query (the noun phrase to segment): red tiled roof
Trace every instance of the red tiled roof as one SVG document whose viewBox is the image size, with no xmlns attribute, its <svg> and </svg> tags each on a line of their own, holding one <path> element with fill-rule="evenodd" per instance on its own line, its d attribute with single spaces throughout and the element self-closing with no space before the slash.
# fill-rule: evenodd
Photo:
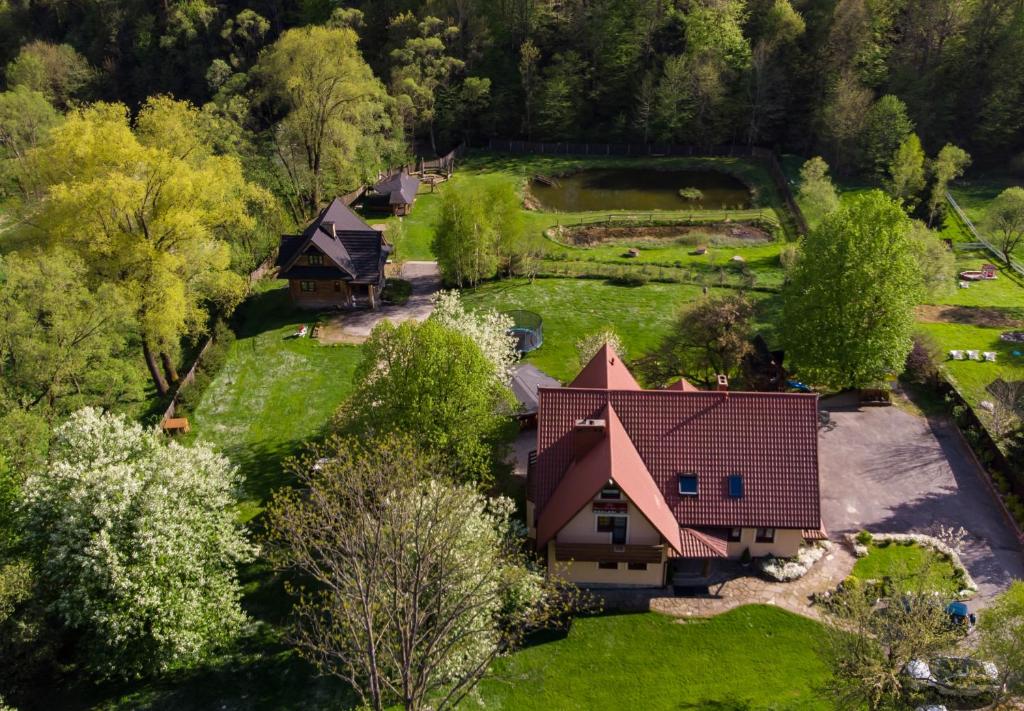
<svg viewBox="0 0 1024 711">
<path fill-rule="evenodd" d="M 605 344 L 583 369 L 576 378 L 568 387 L 575 388 L 613 389 L 628 390 L 640 390 L 641 388 L 614 350 Z"/>
<path fill-rule="evenodd" d="M 695 558 L 704 558 L 715 557 L 722 558 L 727 557 L 728 546 L 726 539 L 720 537 L 708 532 L 703 532 L 688 528 L 680 528 L 681 546 L 678 557 Z"/>
<path fill-rule="evenodd" d="M 806 540 L 827 540 L 829 536 L 823 524 L 818 529 L 804 529 L 802 532 L 802 537 Z"/>
<path fill-rule="evenodd" d="M 611 479 L 661 534 L 671 548 L 680 552 L 679 531 L 678 524 L 610 403 L 601 411 L 606 423 L 605 435 L 577 461 L 573 462 L 551 496 L 537 521 L 537 547 L 542 547 L 581 510 L 592 501 L 599 490 Z"/>
<path fill-rule="evenodd" d="M 680 378 L 678 381 L 668 386 L 666 389 L 671 390 L 676 390 L 690 392 L 699 392 L 699 389 L 690 383 L 685 378 Z"/>
<path fill-rule="evenodd" d="M 573 461 L 573 430 L 577 419 L 601 417 L 607 408 L 613 410 L 680 527 L 761 527 L 818 529 L 821 525 L 818 468 L 817 395 L 805 394 L 685 391 L 681 390 L 587 389 L 571 386 L 563 389 L 539 389 L 538 440 L 537 463 L 534 471 L 536 511 L 541 518 L 559 483 L 568 478 Z M 686 498 L 678 493 L 678 474 L 695 473 L 699 479 L 699 496 Z M 743 495 L 738 498 L 729 497 L 728 478 L 732 473 L 743 476 Z"/>
</svg>

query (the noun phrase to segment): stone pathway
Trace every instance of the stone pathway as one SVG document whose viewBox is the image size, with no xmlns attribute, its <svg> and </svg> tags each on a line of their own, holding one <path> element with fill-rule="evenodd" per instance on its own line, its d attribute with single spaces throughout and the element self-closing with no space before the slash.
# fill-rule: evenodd
<svg viewBox="0 0 1024 711">
<path fill-rule="evenodd" d="M 776 583 L 765 580 L 750 571 L 711 585 L 709 595 L 700 597 L 668 596 L 665 589 L 649 590 L 602 590 L 594 592 L 606 600 L 606 608 L 639 611 L 653 611 L 680 618 L 714 616 L 743 605 L 754 604 L 774 605 L 794 613 L 817 619 L 822 618 L 819 610 L 811 605 L 810 595 L 833 589 L 851 573 L 855 560 L 851 552 L 844 543 L 833 542 L 833 549 L 819 560 L 803 578 L 789 583 Z"/>
<path fill-rule="evenodd" d="M 440 274 L 437 263 L 432 261 L 409 261 L 402 264 L 401 277 L 412 284 L 412 291 L 409 299 L 404 305 L 387 305 L 375 310 L 362 310 L 340 313 L 330 317 L 325 324 L 319 340 L 324 344 L 343 343 L 362 343 L 368 338 L 374 327 L 384 319 L 396 324 L 409 320 L 421 322 L 427 319 L 433 311 L 434 307 L 432 299 L 434 293 L 440 289 L 441 283 Z"/>
</svg>

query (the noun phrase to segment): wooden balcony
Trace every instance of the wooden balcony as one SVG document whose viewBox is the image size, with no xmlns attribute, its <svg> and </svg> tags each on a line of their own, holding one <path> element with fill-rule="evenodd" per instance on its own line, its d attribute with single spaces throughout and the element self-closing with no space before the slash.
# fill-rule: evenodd
<svg viewBox="0 0 1024 711">
<path fill-rule="evenodd" d="M 555 543 L 555 557 L 557 561 L 604 562 L 617 562 L 658 564 L 663 561 L 664 545 L 624 545 L 577 543 Z"/>
</svg>

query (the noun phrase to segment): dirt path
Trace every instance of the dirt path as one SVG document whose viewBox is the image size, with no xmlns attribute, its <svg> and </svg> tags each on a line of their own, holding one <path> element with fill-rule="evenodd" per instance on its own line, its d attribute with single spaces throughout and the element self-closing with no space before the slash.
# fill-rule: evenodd
<svg viewBox="0 0 1024 711">
<path fill-rule="evenodd" d="M 918 321 L 929 323 L 951 323 L 996 328 L 1012 328 L 1020 326 L 1023 322 L 1015 316 L 1013 311 L 997 308 L 957 306 L 937 305 L 923 305 L 916 307 L 915 312 Z"/>
<path fill-rule="evenodd" d="M 412 284 L 412 291 L 409 299 L 405 304 L 384 306 L 376 310 L 364 310 L 340 313 L 329 318 L 319 339 L 321 343 L 329 344 L 342 343 L 358 344 L 363 342 L 368 338 L 374 327 L 384 319 L 396 324 L 409 320 L 421 322 L 427 319 L 434 310 L 433 296 L 441 287 L 440 273 L 436 261 L 409 261 L 402 264 L 401 277 Z"/>
</svg>

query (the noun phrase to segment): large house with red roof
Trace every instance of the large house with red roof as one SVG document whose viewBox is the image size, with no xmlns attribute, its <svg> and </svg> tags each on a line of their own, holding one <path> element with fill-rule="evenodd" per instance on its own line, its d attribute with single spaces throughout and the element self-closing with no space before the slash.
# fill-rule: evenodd
<svg viewBox="0 0 1024 711">
<path fill-rule="evenodd" d="M 661 586 L 670 583 L 673 560 L 706 561 L 741 557 L 746 549 L 753 556 L 794 556 L 805 539 L 823 538 L 818 471 L 817 395 L 729 391 L 727 380 L 720 375 L 717 390 L 703 392 L 684 380 L 665 390 L 643 390 L 613 350 L 605 345 L 567 388 L 539 388 L 537 449 L 527 478 L 527 524 L 538 550 L 545 554 L 549 569 L 579 584 Z"/>
</svg>

